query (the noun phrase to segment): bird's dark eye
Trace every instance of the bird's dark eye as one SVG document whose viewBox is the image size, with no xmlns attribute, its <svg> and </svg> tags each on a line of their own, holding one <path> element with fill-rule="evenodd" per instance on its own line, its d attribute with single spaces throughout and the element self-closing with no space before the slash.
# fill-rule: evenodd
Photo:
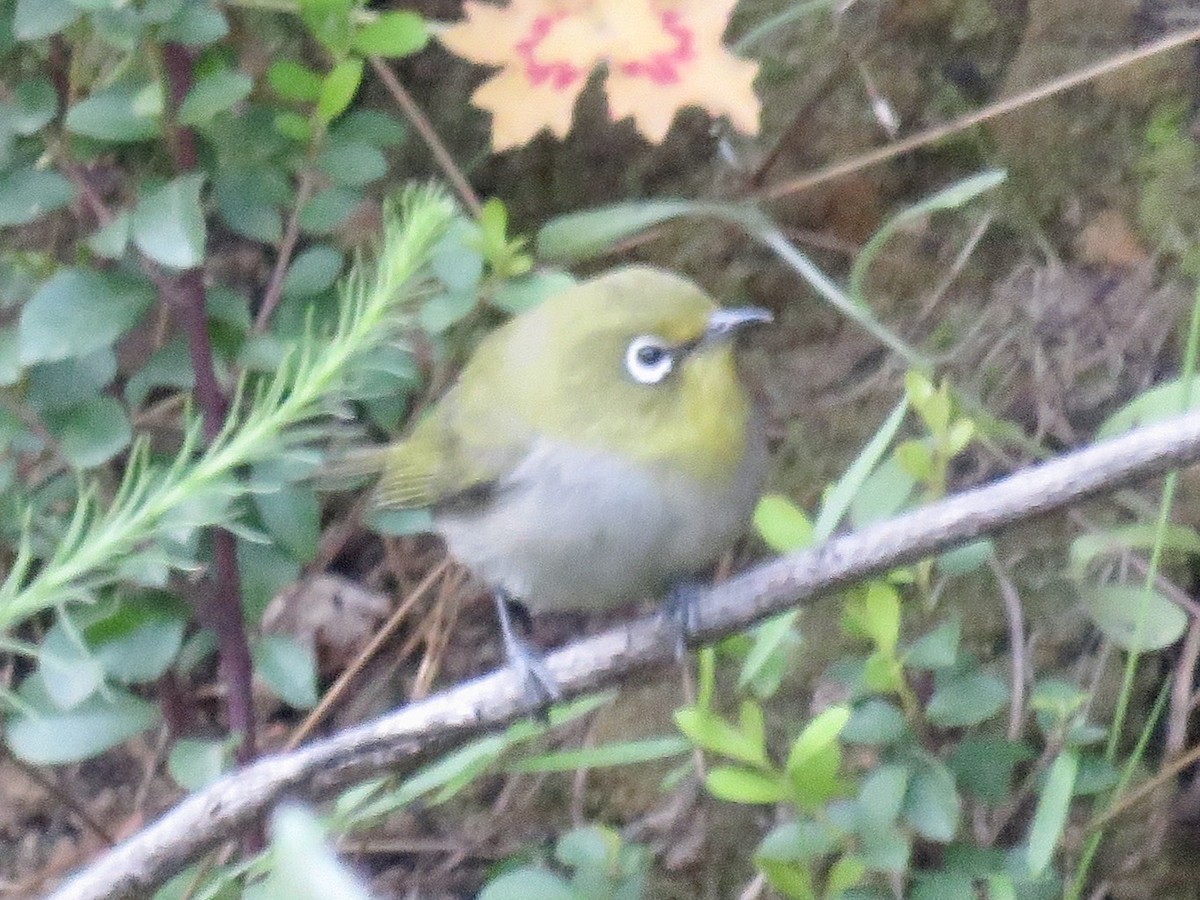
<svg viewBox="0 0 1200 900">
<path fill-rule="evenodd" d="M 637 360 L 642 366 L 649 367 L 655 367 L 666 355 L 666 349 L 655 345 L 643 345 L 637 349 Z"/>
<path fill-rule="evenodd" d="M 663 339 L 648 334 L 636 338 L 629 344 L 625 357 L 625 366 L 630 375 L 638 382 L 644 384 L 654 384 L 659 382 L 669 374 L 674 365 L 674 355 L 672 349 Z"/>
</svg>

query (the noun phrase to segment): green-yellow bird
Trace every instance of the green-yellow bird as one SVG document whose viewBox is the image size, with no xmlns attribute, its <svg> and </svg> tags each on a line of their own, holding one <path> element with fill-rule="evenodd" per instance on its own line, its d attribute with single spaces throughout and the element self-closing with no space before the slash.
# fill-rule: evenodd
<svg viewBox="0 0 1200 900">
<path fill-rule="evenodd" d="M 481 342 L 453 386 L 405 440 L 374 455 L 380 475 L 375 501 L 383 508 L 430 507 L 435 530 L 446 539 L 450 552 L 493 590 L 508 660 L 542 700 L 558 697 L 557 687 L 539 659 L 518 637 L 510 621 L 507 603 L 516 599 L 531 611 L 598 609 L 657 595 L 704 571 L 744 528 L 761 489 L 767 458 L 761 419 L 735 368 L 732 337 L 747 324 L 771 321 L 770 313 L 758 308 L 721 309 L 696 285 L 667 271 L 632 265 L 575 285 L 509 321 Z"/>
</svg>

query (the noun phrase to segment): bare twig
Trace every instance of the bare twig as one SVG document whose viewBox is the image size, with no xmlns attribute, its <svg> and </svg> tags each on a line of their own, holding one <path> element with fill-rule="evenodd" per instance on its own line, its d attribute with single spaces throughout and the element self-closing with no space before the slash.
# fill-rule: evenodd
<svg viewBox="0 0 1200 900">
<path fill-rule="evenodd" d="M 414 605 L 436 581 L 443 576 L 450 564 L 447 558 L 436 566 L 407 596 L 397 607 L 385 625 L 377 632 L 349 666 L 345 669 L 316 706 L 289 738 L 285 746 L 289 750 L 299 746 L 325 718 L 332 707 L 342 699 L 346 691 L 367 664 L 391 638 L 410 612 Z"/>
<path fill-rule="evenodd" d="M 307 162 L 299 177 L 296 194 L 278 250 L 276 261 L 269 278 L 253 328 L 254 333 L 261 333 L 266 329 L 275 310 L 281 300 L 284 280 L 295 250 L 300 231 L 299 219 L 313 189 L 314 175 Z"/>
<path fill-rule="evenodd" d="M 709 642 L 797 605 L 806 605 L 829 592 L 1066 505 L 1200 460 L 1200 414 L 1149 426 L 901 516 L 756 567 L 706 591 L 697 598 L 694 644 Z M 82 871 L 51 896 L 55 900 L 143 896 L 193 858 L 255 822 L 283 796 L 325 797 L 349 783 L 386 771 L 399 778 L 464 741 L 502 727 L 533 712 L 518 675 L 506 669 L 477 678 L 373 721 L 288 753 L 258 761 L 185 799 L 178 807 Z M 630 673 L 672 661 L 675 646 L 663 617 L 648 616 L 569 645 L 547 656 L 545 664 L 568 698 L 609 685 Z"/>
<path fill-rule="evenodd" d="M 1169 35 L 1136 48 L 1112 55 L 1098 63 L 1087 66 L 1023 92 L 1002 99 L 946 124 L 934 127 L 849 159 L 770 186 L 759 193 L 759 199 L 772 200 L 841 178 L 936 142 L 989 120 L 1082 85 L 1141 61 L 1200 40 L 1200 28 L 1193 28 Z"/>
<path fill-rule="evenodd" d="M 993 552 L 989 558 L 989 563 L 1002 595 L 1008 626 L 1011 653 L 1010 712 L 1007 734 L 1010 741 L 1017 741 L 1021 734 L 1025 711 L 1024 703 L 1026 680 L 1026 644 L 1023 609 L 1019 593 Z"/>
<path fill-rule="evenodd" d="M 478 218 L 482 211 L 482 204 L 460 168 L 454 161 L 430 122 L 420 107 L 403 86 L 386 62 L 377 57 L 369 57 L 372 67 L 405 115 L 421 137 L 434 159 L 471 213 Z"/>
</svg>

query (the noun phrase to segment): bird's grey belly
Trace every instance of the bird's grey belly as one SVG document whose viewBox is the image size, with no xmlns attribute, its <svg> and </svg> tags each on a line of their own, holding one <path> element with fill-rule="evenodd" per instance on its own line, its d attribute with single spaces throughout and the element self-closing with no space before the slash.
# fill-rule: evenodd
<svg viewBox="0 0 1200 900">
<path fill-rule="evenodd" d="M 433 523 L 448 543 L 451 553 L 488 584 L 503 588 L 534 611 L 608 607 L 659 594 L 671 581 L 700 571 L 713 561 L 743 529 L 758 494 L 758 477 L 739 477 L 731 484 L 711 487 L 681 474 L 652 475 L 609 454 L 544 442 L 498 487 L 490 502 L 477 508 L 435 512 Z"/>
</svg>

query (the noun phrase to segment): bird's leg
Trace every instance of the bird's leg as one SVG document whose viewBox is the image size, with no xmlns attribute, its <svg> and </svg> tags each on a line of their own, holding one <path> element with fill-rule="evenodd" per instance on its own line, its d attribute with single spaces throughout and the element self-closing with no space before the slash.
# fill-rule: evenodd
<svg viewBox="0 0 1200 900">
<path fill-rule="evenodd" d="M 687 640 L 695 630 L 698 624 L 696 604 L 704 586 L 702 582 L 689 579 L 680 579 L 670 585 L 660 613 L 670 629 L 675 642 L 675 653 L 677 661 L 685 655 Z"/>
<path fill-rule="evenodd" d="M 506 661 L 520 676 L 526 697 L 534 706 L 541 708 L 562 698 L 561 690 L 540 656 L 514 628 L 510 606 L 515 601 L 503 590 L 498 588 L 493 591 L 493 598 L 502 636 Z"/>
</svg>

